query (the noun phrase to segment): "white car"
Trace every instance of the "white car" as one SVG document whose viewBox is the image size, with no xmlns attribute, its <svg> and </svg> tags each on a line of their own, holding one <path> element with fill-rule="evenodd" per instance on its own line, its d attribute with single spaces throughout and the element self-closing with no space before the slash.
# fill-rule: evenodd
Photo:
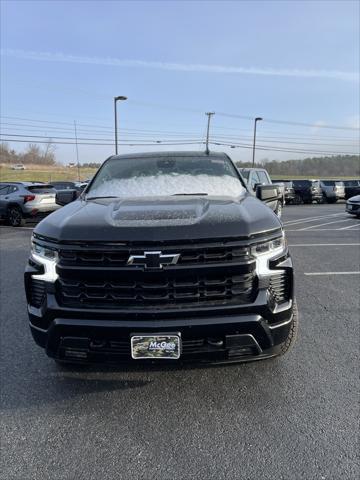
<svg viewBox="0 0 360 480">
<path fill-rule="evenodd" d="M 24 170 L 26 169 L 24 165 L 22 164 L 16 164 L 12 166 L 11 169 L 14 170 Z"/>
</svg>

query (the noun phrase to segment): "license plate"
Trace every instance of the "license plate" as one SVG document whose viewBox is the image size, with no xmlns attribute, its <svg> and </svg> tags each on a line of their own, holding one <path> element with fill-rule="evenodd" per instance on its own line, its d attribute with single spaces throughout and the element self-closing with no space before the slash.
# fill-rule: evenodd
<svg viewBox="0 0 360 480">
<path fill-rule="evenodd" d="M 348 204 L 350 205 L 348 205 L 348 210 L 352 210 L 353 209 L 353 205 Z"/>
<path fill-rule="evenodd" d="M 180 355 L 181 343 L 180 333 L 176 335 L 137 335 L 131 336 L 131 355 L 133 359 L 179 359 Z"/>
</svg>

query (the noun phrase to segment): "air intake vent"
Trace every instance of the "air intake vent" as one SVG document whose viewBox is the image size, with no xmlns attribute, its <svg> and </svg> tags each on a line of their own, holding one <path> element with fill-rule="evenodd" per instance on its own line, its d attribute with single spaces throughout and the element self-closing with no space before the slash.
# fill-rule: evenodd
<svg viewBox="0 0 360 480">
<path fill-rule="evenodd" d="M 45 282 L 41 280 L 37 280 L 33 279 L 31 281 L 31 304 L 35 307 L 39 308 L 43 302 L 45 295 L 46 288 L 45 286 Z"/>
<path fill-rule="evenodd" d="M 290 283 L 287 272 L 286 270 L 278 273 L 272 276 L 270 280 L 269 289 L 270 292 L 274 297 L 277 303 L 281 303 L 286 301 L 289 299 L 290 291 Z"/>
</svg>

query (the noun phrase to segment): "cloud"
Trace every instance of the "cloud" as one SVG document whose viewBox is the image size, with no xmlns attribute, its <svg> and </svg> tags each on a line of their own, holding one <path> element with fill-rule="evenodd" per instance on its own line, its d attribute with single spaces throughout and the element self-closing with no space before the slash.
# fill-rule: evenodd
<svg viewBox="0 0 360 480">
<path fill-rule="evenodd" d="M 268 76 L 291 77 L 314 78 L 319 78 L 352 81 L 359 81 L 359 76 L 356 72 L 351 72 L 332 70 L 325 70 L 274 68 L 248 67 L 218 65 L 198 64 L 193 64 L 137 60 L 121 59 L 109 57 L 93 57 L 72 55 L 56 52 L 48 52 L 30 51 L 15 49 L 2 49 L 1 54 L 6 56 L 39 61 L 63 62 L 72 63 L 110 66 L 121 67 L 131 67 L 166 70 L 171 71 L 198 72 L 224 74 L 238 74 Z"/>
</svg>

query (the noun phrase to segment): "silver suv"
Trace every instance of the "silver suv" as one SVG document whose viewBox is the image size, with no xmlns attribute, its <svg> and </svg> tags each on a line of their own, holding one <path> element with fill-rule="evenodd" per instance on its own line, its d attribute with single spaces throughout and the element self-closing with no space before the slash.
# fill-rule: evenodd
<svg viewBox="0 0 360 480">
<path fill-rule="evenodd" d="M 339 199 L 345 199 L 345 189 L 343 181 L 329 180 L 320 180 L 320 184 L 322 191 L 324 200 L 325 200 L 329 203 L 335 203 Z"/>
<path fill-rule="evenodd" d="M 6 219 L 10 225 L 16 227 L 24 225 L 27 218 L 31 218 L 36 220 L 62 207 L 55 202 L 56 193 L 55 189 L 50 185 L 37 182 L 2 182 L 0 185 L 0 217 Z"/>
</svg>

